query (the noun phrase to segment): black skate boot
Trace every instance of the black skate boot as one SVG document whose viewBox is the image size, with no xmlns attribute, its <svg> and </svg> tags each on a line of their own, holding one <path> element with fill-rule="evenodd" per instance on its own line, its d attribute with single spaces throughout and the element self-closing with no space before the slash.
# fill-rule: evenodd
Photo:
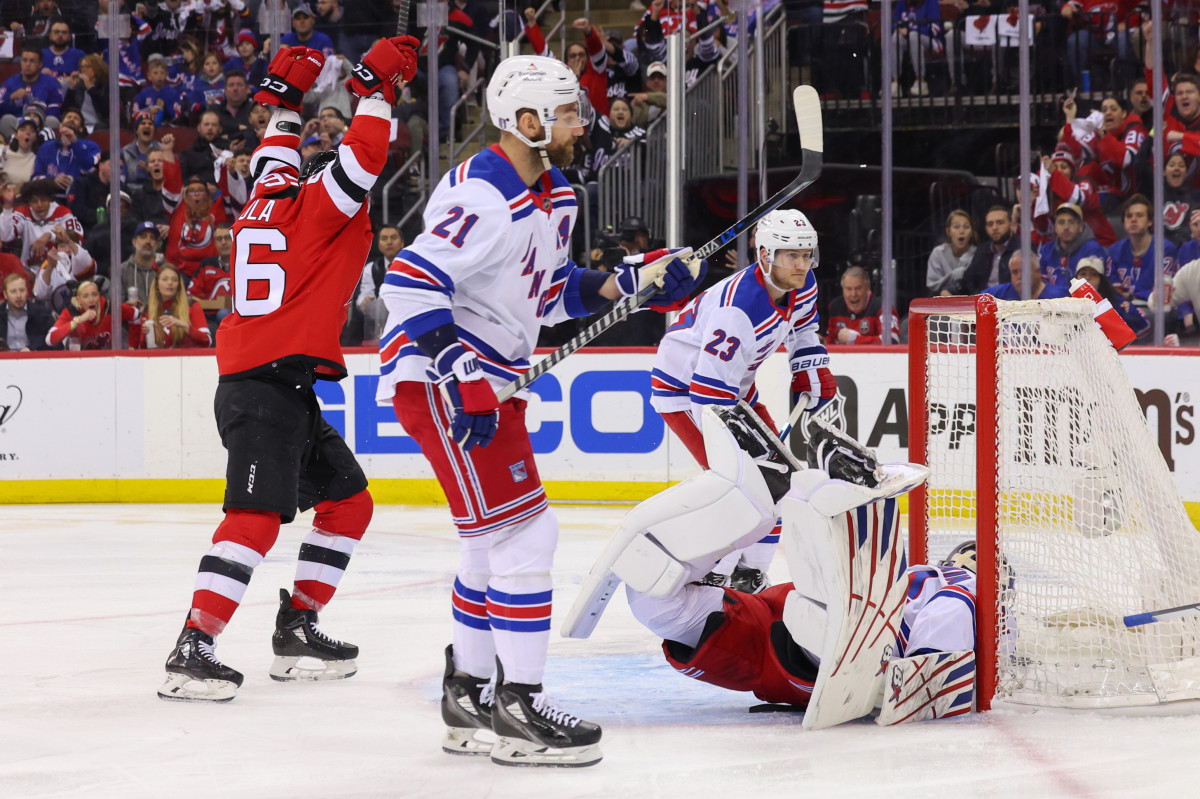
<svg viewBox="0 0 1200 799">
<path fill-rule="evenodd" d="M 281 602 L 276 621 L 276 628 L 272 638 L 272 647 L 276 658 L 269 671 L 271 678 L 279 681 L 343 679 L 354 675 L 357 669 L 355 660 L 359 647 L 330 638 L 317 628 L 318 616 L 316 611 L 309 609 L 298 610 L 291 607 L 291 597 L 287 589 L 280 589 Z M 319 668 L 300 664 L 305 658 L 322 662 Z"/>
<path fill-rule="evenodd" d="M 222 664 L 214 655 L 214 638 L 197 628 L 185 627 L 178 638 L 176 646 L 166 661 L 167 680 L 158 690 L 159 697 L 166 700 L 227 702 L 233 699 L 243 680 L 243 674 Z"/>
<path fill-rule="evenodd" d="M 443 682 L 443 694 L 441 702 L 442 717 L 447 727 L 442 747 L 446 753 L 464 755 L 489 755 L 497 738 L 492 730 L 492 713 L 494 698 L 494 687 L 491 680 L 478 678 L 455 671 L 453 657 L 453 645 L 446 647 L 446 665 Z"/>
<path fill-rule="evenodd" d="M 492 713 L 492 728 L 498 738 L 490 756 L 494 763 L 510 766 L 543 766 L 580 767 L 593 765 L 601 760 L 602 754 L 598 745 L 602 732 L 599 726 L 573 716 L 560 709 L 544 691 L 541 684 L 503 683 L 503 671 L 498 659 L 497 665 L 495 702 Z"/>
<path fill-rule="evenodd" d="M 750 594 L 756 594 L 762 592 L 771 585 L 764 572 L 748 566 L 738 565 L 730 577 L 729 587 L 737 591 Z"/>
<path fill-rule="evenodd" d="M 697 581 L 702 585 L 717 587 L 731 587 L 731 575 L 724 574 L 716 571 L 711 571 L 705 575 L 702 579 Z"/>
</svg>

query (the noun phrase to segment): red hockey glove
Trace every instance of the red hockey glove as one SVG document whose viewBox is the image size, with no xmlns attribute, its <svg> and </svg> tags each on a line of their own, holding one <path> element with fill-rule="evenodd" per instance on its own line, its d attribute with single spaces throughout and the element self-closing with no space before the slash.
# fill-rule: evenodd
<svg viewBox="0 0 1200 799">
<path fill-rule="evenodd" d="M 458 342 L 447 347 L 435 357 L 426 372 L 441 388 L 452 409 L 448 434 L 465 450 L 488 445 L 496 434 L 499 418 L 499 402 L 494 391 L 485 378 L 477 356 Z"/>
<path fill-rule="evenodd" d="M 355 67 L 351 77 L 346 83 L 347 90 L 361 97 L 367 97 L 379 90 L 390 105 L 396 101 L 395 79 L 398 75 L 407 83 L 415 77 L 417 71 L 419 40 L 411 36 L 399 36 L 378 41 Z"/>
<path fill-rule="evenodd" d="M 794 405 L 801 399 L 799 395 L 805 394 L 809 397 L 806 407 L 808 412 L 815 412 L 832 400 L 837 394 L 837 384 L 828 366 L 829 358 L 826 350 L 823 346 L 817 345 L 799 350 L 793 356 L 791 365 L 793 376 L 791 391 Z"/>
<path fill-rule="evenodd" d="M 254 95 L 254 100 L 262 105 L 278 106 L 299 112 L 302 107 L 303 95 L 312 87 L 324 67 L 325 57 L 321 51 L 304 47 L 293 47 L 280 50 L 269 64 L 267 74 L 259 85 L 259 91 Z"/>
</svg>

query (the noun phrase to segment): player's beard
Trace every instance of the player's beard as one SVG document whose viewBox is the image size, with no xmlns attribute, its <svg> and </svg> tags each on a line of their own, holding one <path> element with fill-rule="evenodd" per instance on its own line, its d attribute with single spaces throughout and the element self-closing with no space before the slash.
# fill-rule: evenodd
<svg viewBox="0 0 1200 799">
<path fill-rule="evenodd" d="M 569 140 L 562 143 L 556 143 L 552 142 L 546 146 L 546 153 L 552 165 L 560 169 L 570 166 L 574 161 L 574 140 Z"/>
</svg>

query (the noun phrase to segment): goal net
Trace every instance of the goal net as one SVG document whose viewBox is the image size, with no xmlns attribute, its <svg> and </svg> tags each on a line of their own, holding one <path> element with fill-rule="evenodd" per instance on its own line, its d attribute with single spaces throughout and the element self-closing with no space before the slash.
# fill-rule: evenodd
<svg viewBox="0 0 1200 799">
<path fill-rule="evenodd" d="M 987 710 L 993 697 L 1032 704 L 1069 707 L 1129 706 L 1200 697 L 1200 616 L 1126 629 L 1125 614 L 1200 602 L 1200 535 L 1190 522 L 1116 352 L 1094 322 L 1091 301 L 1079 299 L 1009 302 L 981 296 L 917 300 L 910 309 L 910 459 L 931 468 L 928 483 L 910 495 L 910 563 L 935 562 L 962 540 L 977 538 L 979 558 L 977 609 L 978 707 Z"/>
</svg>

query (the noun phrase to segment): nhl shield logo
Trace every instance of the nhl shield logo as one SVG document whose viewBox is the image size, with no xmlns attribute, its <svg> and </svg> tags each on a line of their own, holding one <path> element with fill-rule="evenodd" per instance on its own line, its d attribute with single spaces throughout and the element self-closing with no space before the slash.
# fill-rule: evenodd
<svg viewBox="0 0 1200 799">
<path fill-rule="evenodd" d="M 515 483 L 518 483 L 524 481 L 528 478 L 528 473 L 525 461 L 521 460 L 509 466 L 510 472 Z"/>
</svg>

